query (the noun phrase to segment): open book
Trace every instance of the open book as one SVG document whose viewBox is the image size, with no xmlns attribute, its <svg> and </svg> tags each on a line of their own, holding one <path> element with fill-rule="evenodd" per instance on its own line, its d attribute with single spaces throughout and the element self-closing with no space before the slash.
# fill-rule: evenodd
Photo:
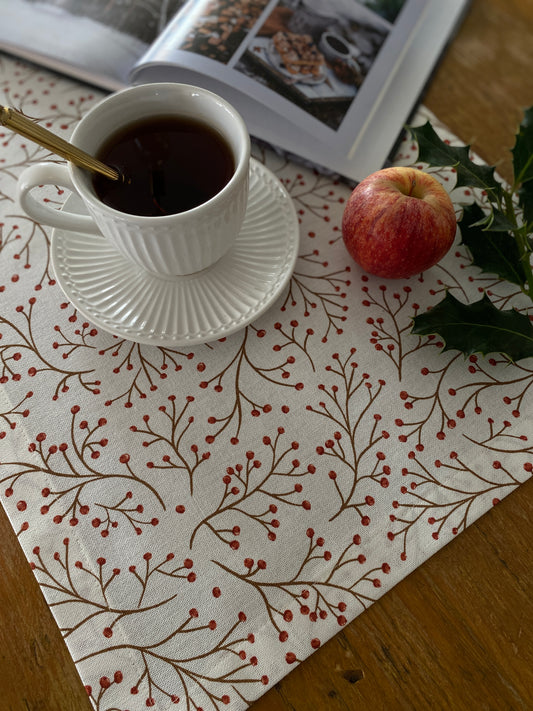
<svg viewBox="0 0 533 711">
<path fill-rule="evenodd" d="M 449 38 L 460 21 L 468 0 L 0 0 L 0 48 L 110 90 L 132 84 L 161 81 L 176 81 L 200 85 L 223 96 L 241 112 L 252 135 L 356 181 L 383 166 Z"/>
</svg>

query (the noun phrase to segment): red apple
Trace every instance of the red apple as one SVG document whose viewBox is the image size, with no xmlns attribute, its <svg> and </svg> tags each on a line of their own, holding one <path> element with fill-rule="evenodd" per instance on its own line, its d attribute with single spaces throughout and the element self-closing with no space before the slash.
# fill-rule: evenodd
<svg viewBox="0 0 533 711">
<path fill-rule="evenodd" d="M 456 217 L 454 207 L 448 193 L 434 176 L 412 167 L 390 167 L 378 171 L 365 178 L 353 191 L 344 209 L 342 224 L 342 233 L 345 245 L 353 258 L 365 271 L 384 278 L 405 278 L 423 271 L 437 263 L 448 251 L 453 243 L 456 231 Z"/>
</svg>

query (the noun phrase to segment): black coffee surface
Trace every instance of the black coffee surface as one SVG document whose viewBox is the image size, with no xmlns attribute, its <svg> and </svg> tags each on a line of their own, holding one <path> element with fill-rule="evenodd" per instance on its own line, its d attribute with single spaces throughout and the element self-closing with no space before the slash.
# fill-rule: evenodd
<svg viewBox="0 0 533 711">
<path fill-rule="evenodd" d="M 345 44 L 339 39 L 333 36 L 329 35 L 328 34 L 327 39 L 328 44 L 336 51 L 344 54 L 348 54 L 348 50 Z"/>
<path fill-rule="evenodd" d="M 232 153 L 225 141 L 218 133 L 203 123 L 183 118 L 161 116 L 131 123 L 110 136 L 97 153 L 97 157 L 103 162 L 118 169 L 125 177 L 125 181 L 114 181 L 99 175 L 93 177 L 93 186 L 100 200 L 114 209 L 133 215 L 154 216 L 179 213 L 193 208 L 207 201 L 219 192 L 229 181 L 235 169 Z"/>
</svg>

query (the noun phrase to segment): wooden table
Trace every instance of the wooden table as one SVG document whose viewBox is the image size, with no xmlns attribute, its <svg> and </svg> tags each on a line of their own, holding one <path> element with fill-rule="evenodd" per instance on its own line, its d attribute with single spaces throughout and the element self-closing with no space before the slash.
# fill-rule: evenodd
<svg viewBox="0 0 533 711">
<path fill-rule="evenodd" d="M 530 523 L 533 518 L 533 480 L 529 481 L 387 594 L 256 703 L 254 711 L 306 711 L 316 709 L 347 711 L 359 709 L 420 711 L 428 709 L 509 711 L 533 709 L 533 552 Z M 471 9 L 429 85 L 424 102 L 451 130 L 508 179 L 511 175 L 510 151 L 523 109 L 533 104 L 533 0 L 473 0 Z M 87 711 L 91 708 L 74 666 L 6 517 L 0 508 L 0 620 L 0 707 L 6 711 Z"/>
</svg>

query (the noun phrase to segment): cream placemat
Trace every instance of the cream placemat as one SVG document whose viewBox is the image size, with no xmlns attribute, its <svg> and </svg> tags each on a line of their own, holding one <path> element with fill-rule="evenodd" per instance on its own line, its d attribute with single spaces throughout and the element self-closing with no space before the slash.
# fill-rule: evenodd
<svg viewBox="0 0 533 711">
<path fill-rule="evenodd" d="M 0 164 L 0 472 L 2 500 L 96 709 L 243 709 L 421 563 L 531 475 L 533 456 L 531 441 L 533 362 L 508 366 L 500 356 L 483 359 L 442 351 L 438 340 L 410 336 L 411 317 L 439 300 L 447 288 L 460 298 L 475 298 L 479 288 L 489 286 L 497 302 L 509 297 L 508 287 L 470 267 L 464 249 L 457 245 L 441 263 L 417 279 L 389 282 L 364 275 L 348 256 L 341 239 L 340 222 L 349 187 L 266 151 L 255 154 L 278 176 L 294 201 L 300 222 L 300 255 L 290 285 L 270 310 L 245 329 L 221 341 L 188 349 L 145 346 L 112 337 L 79 315 L 58 288 L 50 263 L 50 230 L 26 218 L 14 202 L 16 179 L 25 166 L 49 157 L 45 151 L 3 131 Z M 101 97 L 96 91 L 4 57 L 0 63 L 3 103 L 17 106 L 67 137 L 83 113 Z M 404 140 L 397 160 L 407 164 L 416 159 L 416 147 Z M 60 206 L 67 196 L 60 189 L 47 191 L 43 198 Z"/>
</svg>

